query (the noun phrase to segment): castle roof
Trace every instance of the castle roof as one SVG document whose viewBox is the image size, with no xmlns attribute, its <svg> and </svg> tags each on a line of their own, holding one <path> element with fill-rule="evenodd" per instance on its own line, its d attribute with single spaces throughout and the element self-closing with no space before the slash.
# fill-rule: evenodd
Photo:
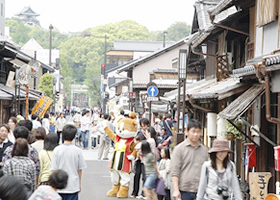
<svg viewBox="0 0 280 200">
<path fill-rule="evenodd" d="M 37 16 L 41 15 L 33 11 L 30 7 L 30 6 L 23 8 L 21 11 L 14 15 L 19 16 L 27 15 L 30 16 Z"/>
</svg>

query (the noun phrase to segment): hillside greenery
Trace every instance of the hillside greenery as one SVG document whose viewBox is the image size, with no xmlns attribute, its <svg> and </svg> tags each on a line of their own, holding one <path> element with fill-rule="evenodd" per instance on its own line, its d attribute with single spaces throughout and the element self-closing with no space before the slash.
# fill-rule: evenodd
<svg viewBox="0 0 280 200">
<path fill-rule="evenodd" d="M 101 64 L 104 63 L 104 55 L 105 35 L 107 36 L 106 45 L 107 51 L 111 48 L 114 40 L 163 41 L 163 31 L 149 31 L 145 26 L 141 25 L 134 21 L 130 20 L 125 20 L 115 23 L 110 23 L 86 29 L 78 35 L 71 35 L 60 33 L 58 29 L 54 27 L 52 34 L 52 49 L 60 49 L 61 74 L 64 78 L 63 79 L 64 90 L 66 91 L 67 97 L 70 97 L 70 87 L 72 83 L 87 85 L 90 89 L 88 95 L 92 100 L 91 105 L 98 105 L 100 100 L 100 76 Z M 29 39 L 34 38 L 43 48 L 48 49 L 49 47 L 49 30 L 24 24 L 17 18 L 7 18 L 5 26 L 10 27 L 10 35 L 13 41 L 21 46 L 25 44 Z M 173 24 L 166 30 L 168 33 L 166 37 L 166 41 L 176 41 L 190 35 L 190 26 L 182 22 L 177 22 Z M 40 87 L 47 93 L 48 89 L 43 85 L 43 81 L 41 79 Z M 70 98 L 67 98 L 68 103 L 70 103 Z"/>
</svg>

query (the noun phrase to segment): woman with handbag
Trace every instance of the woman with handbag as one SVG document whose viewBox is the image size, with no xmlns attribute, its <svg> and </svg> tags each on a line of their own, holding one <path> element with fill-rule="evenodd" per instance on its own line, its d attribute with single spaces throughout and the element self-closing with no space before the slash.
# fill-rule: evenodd
<svg viewBox="0 0 280 200">
<path fill-rule="evenodd" d="M 145 140 L 141 142 L 141 151 L 144 158 L 143 157 L 144 162 L 146 177 L 146 179 L 144 183 L 143 189 L 145 197 L 149 200 L 158 200 L 157 195 L 155 191 L 156 183 L 157 178 L 161 178 L 161 177 L 157 168 L 156 163 L 155 155 L 151 152 L 150 144 L 146 141 Z"/>
<path fill-rule="evenodd" d="M 28 156 L 29 149 L 27 140 L 23 138 L 18 138 L 15 143 L 13 147 L 12 154 L 12 158 L 8 160 L 4 163 L 3 170 L 4 174 L 16 177 L 23 185 L 24 183 L 27 193 L 28 198 L 33 192 L 34 192 L 36 184 L 36 168 L 35 164 Z"/>
<path fill-rule="evenodd" d="M 52 171 L 50 168 L 51 161 L 53 153 L 54 148 L 58 145 L 57 140 L 57 135 L 53 133 L 49 133 L 44 140 L 44 144 L 43 151 L 42 149 L 39 153 L 40 167 L 40 172 L 38 180 L 38 185 L 49 185 L 49 183 L 48 181 Z"/>
</svg>

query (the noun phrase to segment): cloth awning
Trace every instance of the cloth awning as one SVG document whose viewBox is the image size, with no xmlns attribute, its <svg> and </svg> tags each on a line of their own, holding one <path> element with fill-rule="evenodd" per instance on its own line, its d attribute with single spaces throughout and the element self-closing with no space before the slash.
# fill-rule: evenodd
<svg viewBox="0 0 280 200">
<path fill-rule="evenodd" d="M 232 102 L 223 110 L 218 114 L 221 117 L 228 120 L 232 120 L 235 119 L 245 113 L 249 107 L 253 104 L 257 97 L 258 97 L 264 93 L 265 89 L 263 85 L 262 85 L 257 84 L 252 86 L 242 94 L 236 99 Z"/>
</svg>

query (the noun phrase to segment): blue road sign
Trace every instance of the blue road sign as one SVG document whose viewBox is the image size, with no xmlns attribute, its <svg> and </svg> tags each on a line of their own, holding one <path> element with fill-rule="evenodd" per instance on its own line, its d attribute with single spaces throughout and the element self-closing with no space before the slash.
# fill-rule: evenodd
<svg viewBox="0 0 280 200">
<path fill-rule="evenodd" d="M 159 91 L 157 87 L 155 86 L 150 86 L 147 90 L 148 95 L 151 97 L 156 97 L 158 95 Z"/>
</svg>

